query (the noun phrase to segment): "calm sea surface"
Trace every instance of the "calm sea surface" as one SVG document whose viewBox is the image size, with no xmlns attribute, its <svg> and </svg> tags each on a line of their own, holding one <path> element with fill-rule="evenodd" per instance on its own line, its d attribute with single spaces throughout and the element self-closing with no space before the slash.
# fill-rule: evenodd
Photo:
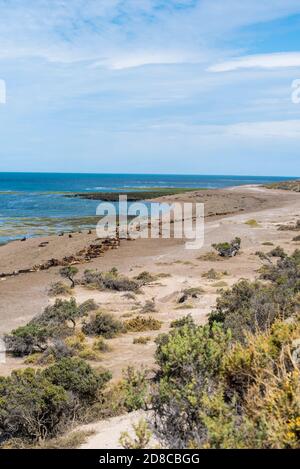
<svg viewBox="0 0 300 469">
<path fill-rule="evenodd" d="M 74 228 L 72 218 L 78 218 L 78 226 L 92 226 L 91 219 L 79 220 L 79 218 L 94 216 L 99 201 L 87 200 L 63 197 L 65 192 L 90 192 L 105 191 L 110 192 L 140 188 L 163 187 L 210 188 L 219 188 L 247 184 L 262 184 L 291 178 L 239 176 L 189 175 L 159 175 L 105 174 L 65 174 L 43 173 L 0 173 L 0 244 L 8 241 L 26 236 L 34 236 L 53 233 Z"/>
</svg>

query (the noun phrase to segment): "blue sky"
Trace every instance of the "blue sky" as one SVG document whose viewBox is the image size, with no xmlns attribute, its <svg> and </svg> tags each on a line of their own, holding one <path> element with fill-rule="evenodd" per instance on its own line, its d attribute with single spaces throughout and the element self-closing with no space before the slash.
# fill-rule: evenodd
<svg viewBox="0 0 300 469">
<path fill-rule="evenodd" d="M 294 104 L 291 99 L 293 80 L 300 79 L 300 0 L 26 0 L 0 0 L 0 78 L 6 82 L 7 102 L 0 105 L 0 171 L 117 172 L 154 173 L 233 174 L 300 176 L 300 104 Z"/>
</svg>

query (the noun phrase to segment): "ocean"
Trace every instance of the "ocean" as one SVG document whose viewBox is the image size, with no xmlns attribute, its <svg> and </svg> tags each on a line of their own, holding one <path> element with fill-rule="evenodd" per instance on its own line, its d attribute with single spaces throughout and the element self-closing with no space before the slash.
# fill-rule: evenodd
<svg viewBox="0 0 300 469">
<path fill-rule="evenodd" d="M 66 198 L 64 193 L 81 192 L 116 192 L 122 190 L 126 190 L 166 187 L 178 188 L 182 187 L 189 188 L 221 188 L 246 184 L 263 184 L 293 178 L 241 176 L 187 175 L 160 175 L 138 174 L 83 174 L 41 173 L 0 173 L 0 245 L 18 238 L 46 235 L 78 228 L 87 228 L 94 225 L 94 221 L 91 217 L 95 217 L 98 201 L 86 200 L 79 198 Z"/>
</svg>

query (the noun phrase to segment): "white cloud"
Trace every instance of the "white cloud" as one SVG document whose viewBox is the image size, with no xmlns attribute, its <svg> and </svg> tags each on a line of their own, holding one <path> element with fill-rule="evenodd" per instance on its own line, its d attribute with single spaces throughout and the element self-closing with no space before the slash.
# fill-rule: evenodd
<svg viewBox="0 0 300 469">
<path fill-rule="evenodd" d="M 176 133 L 174 134 L 181 133 L 188 135 L 197 135 L 200 137 L 211 137 L 215 140 L 216 136 L 220 137 L 234 137 L 250 139 L 278 138 L 281 139 L 300 139 L 300 120 L 286 120 L 284 121 L 274 121 L 252 122 L 243 122 L 225 125 L 192 125 L 181 123 L 175 123 L 171 124 L 165 123 L 159 123 L 150 127 L 154 131 L 158 131 Z"/>
<path fill-rule="evenodd" d="M 296 67 L 300 67 L 300 52 L 295 52 L 291 53 L 277 53 L 267 54 L 253 55 L 236 58 L 232 60 L 217 64 L 209 67 L 207 71 L 216 72 L 226 72 L 233 71 L 239 69 L 244 69 L 259 68 L 266 69 L 281 68 Z"/>
<path fill-rule="evenodd" d="M 113 55 L 109 58 L 98 61 L 92 64 L 92 68 L 100 67 L 105 66 L 113 70 L 120 70 L 130 68 L 135 68 L 147 65 L 158 65 L 190 63 L 195 63 L 201 61 L 200 56 L 193 55 L 188 53 L 171 51 L 151 52 L 143 51 L 145 52 L 139 52 L 132 54 Z"/>
</svg>

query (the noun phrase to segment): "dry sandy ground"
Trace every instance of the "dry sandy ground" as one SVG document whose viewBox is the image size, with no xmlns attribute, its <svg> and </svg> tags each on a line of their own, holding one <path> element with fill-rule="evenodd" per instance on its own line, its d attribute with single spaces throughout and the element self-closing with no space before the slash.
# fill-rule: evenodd
<svg viewBox="0 0 300 469">
<path fill-rule="evenodd" d="M 278 224 L 295 222 L 300 216 L 300 194 L 269 190 L 253 186 L 217 191 L 199 191 L 195 194 L 188 193 L 183 200 L 206 201 L 206 214 L 213 209 L 214 214 L 222 212 L 228 216 L 207 217 L 205 227 L 205 244 L 201 250 L 186 250 L 183 240 L 145 240 L 123 241 L 119 249 L 105 253 L 104 256 L 80 267 L 81 272 L 88 268 L 106 271 L 113 267 L 117 267 L 121 273 L 134 276 L 145 270 L 153 274 L 165 273 L 170 275 L 144 287 L 142 293 L 134 299 L 125 298 L 124 293 L 91 291 L 77 286 L 74 293 L 79 302 L 92 297 L 103 309 L 121 317 L 125 314 L 137 313 L 148 299 L 154 299 L 157 311 L 153 316 L 164 322 L 160 332 L 128 333 L 110 341 L 111 351 L 104 354 L 100 364 L 112 371 L 114 379 L 120 378 L 123 369 L 129 365 L 153 367 L 155 345 L 153 340 L 159 333 L 167 330 L 171 321 L 190 313 L 198 323 L 204 323 L 216 300 L 220 286 L 218 281 L 205 279 L 202 275 L 212 268 L 219 272 L 228 272 L 221 279 L 225 286 L 230 286 L 242 277 L 250 279 L 255 278 L 257 269 L 261 266 L 261 261 L 253 254 L 258 250 L 269 251 L 271 246 L 264 246 L 263 242 L 271 242 L 284 248 L 289 252 L 297 247 L 296 243 L 290 241 L 296 233 L 285 231 L 278 231 Z M 53 268 L 48 271 L 26 274 L 0 281 L 0 332 L 3 333 L 25 323 L 31 318 L 42 311 L 43 307 L 51 301 L 46 293 L 50 283 L 59 279 L 58 268 Z M 95 235 L 77 234 L 71 239 L 54 237 L 48 238 L 49 244 L 46 248 L 38 248 L 40 240 L 29 240 L 24 243 L 16 242 L 0 248 L 0 272 L 9 271 L 39 263 L 53 257 L 62 257 L 79 249 L 95 239 Z M 130 415 L 87 426 L 95 429 L 96 433 L 87 440 L 86 447 L 101 448 L 118 447 L 120 431 L 128 430 L 139 415 Z M 205 261 L 200 258 L 204 253 L 211 251 L 211 243 L 229 241 L 237 235 L 242 239 L 242 251 L 240 255 L 229 260 Z M 188 304 L 187 309 L 178 309 L 178 293 L 189 287 L 201 287 L 205 292 Z M 12 368 L 25 367 L 22 360 L 8 358 L 6 364 L 0 365 L 0 374 L 8 374 Z M 143 335 L 152 337 L 148 345 L 133 345 L 133 338 Z M 255 228 L 244 223 L 250 219 L 256 219 L 259 225 Z M 233 206 L 239 207 L 239 213 L 229 214 Z M 171 200 L 178 199 L 178 195 L 162 199 Z M 211 194 L 217 192 L 217 196 Z"/>
</svg>

